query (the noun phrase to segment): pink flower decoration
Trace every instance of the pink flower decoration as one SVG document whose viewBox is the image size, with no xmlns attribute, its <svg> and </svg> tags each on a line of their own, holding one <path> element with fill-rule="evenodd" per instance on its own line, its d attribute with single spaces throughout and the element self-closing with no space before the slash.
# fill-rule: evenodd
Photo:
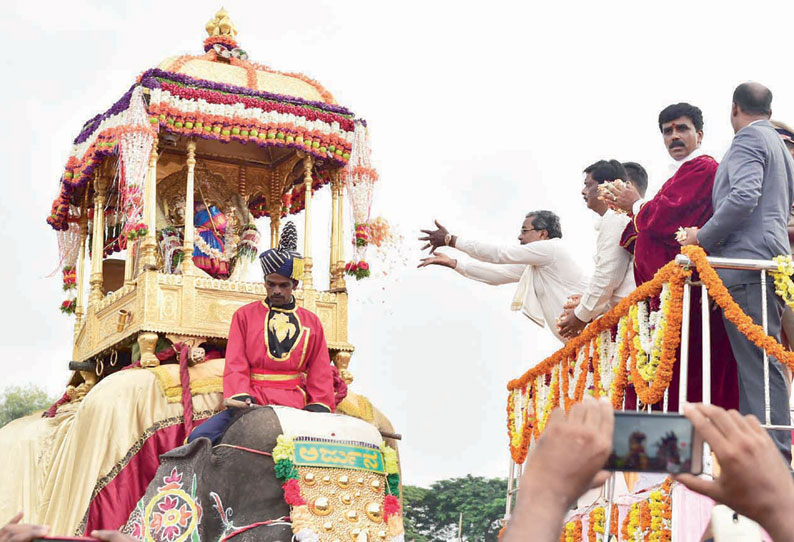
<svg viewBox="0 0 794 542">
<path fill-rule="evenodd" d="M 300 494 L 300 488 L 297 479 L 290 479 L 282 486 L 285 496 L 285 501 L 292 506 L 298 506 L 306 504 L 306 502 Z"/>
</svg>

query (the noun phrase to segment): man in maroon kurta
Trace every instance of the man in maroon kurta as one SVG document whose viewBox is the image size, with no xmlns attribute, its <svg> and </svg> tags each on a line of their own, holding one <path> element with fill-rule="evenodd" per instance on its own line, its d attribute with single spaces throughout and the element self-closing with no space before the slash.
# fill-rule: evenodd
<svg viewBox="0 0 794 542">
<path fill-rule="evenodd" d="M 279 248 L 266 251 L 259 257 L 265 277 L 266 299 L 248 304 L 237 310 L 233 316 L 227 345 L 223 383 L 224 399 L 232 399 L 244 404 L 280 405 L 317 412 L 333 412 L 337 403 L 334 384 L 335 380 L 321 322 L 315 314 L 297 305 L 292 293 L 303 273 L 303 260 L 295 250 L 297 234 L 292 223 L 288 222 L 285 226 Z M 227 409 L 209 419 L 190 434 L 189 442 L 199 437 L 207 437 L 215 443 L 236 418 L 234 409 Z"/>
<path fill-rule="evenodd" d="M 625 229 L 621 241 L 622 246 L 634 254 L 634 273 L 637 286 L 651 280 L 656 272 L 679 254 L 680 246 L 674 237 L 679 228 L 694 225 L 702 226 L 713 213 L 711 195 L 718 163 L 700 150 L 703 133 L 703 121 L 700 109 L 689 104 L 679 103 L 667 107 L 659 114 L 659 126 L 667 149 L 674 162 L 671 166 L 672 176 L 664 184 L 654 198 L 644 202 L 631 185 L 617 192 L 612 204 L 627 211 L 632 219 Z M 711 329 L 711 390 L 713 402 L 726 408 L 736 408 L 738 404 L 738 392 L 734 358 L 727 338 L 719 309 L 712 309 L 710 321 Z M 691 402 L 701 401 L 702 395 L 702 347 L 700 290 L 693 287 L 690 318 L 689 362 L 687 400 Z M 669 411 L 678 408 L 678 388 L 679 370 L 676 362 L 668 396 Z M 634 401 L 633 389 L 628 391 L 627 406 Z"/>
</svg>

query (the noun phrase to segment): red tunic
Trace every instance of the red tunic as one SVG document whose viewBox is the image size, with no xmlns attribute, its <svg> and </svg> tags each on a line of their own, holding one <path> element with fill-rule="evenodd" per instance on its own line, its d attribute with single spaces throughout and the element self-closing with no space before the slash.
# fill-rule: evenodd
<svg viewBox="0 0 794 542">
<path fill-rule="evenodd" d="M 659 269 L 674 258 L 680 251 L 680 245 L 674 238 L 679 227 L 701 227 L 713 213 L 711 197 L 714 179 L 718 164 L 711 156 L 703 155 L 682 164 L 674 176 L 665 183 L 653 199 L 643 204 L 639 212 L 627 226 L 621 242 L 625 247 L 632 237 L 636 237 L 634 249 L 635 261 L 635 278 L 637 286 L 650 280 Z"/>
<path fill-rule="evenodd" d="M 713 215 L 712 190 L 718 163 L 710 156 L 702 155 L 681 165 L 677 171 L 662 187 L 655 197 L 643 204 L 639 212 L 627 226 L 622 235 L 621 245 L 634 254 L 634 273 L 637 286 L 651 280 L 658 270 L 676 257 L 680 252 L 680 245 L 674 238 L 679 227 L 700 227 Z M 725 408 L 738 408 L 738 388 L 736 364 L 724 327 L 721 310 L 712 307 L 710 317 L 711 339 L 711 382 L 712 402 Z M 689 359 L 687 401 L 698 402 L 702 397 L 702 346 L 700 288 L 693 287 L 691 296 Z M 668 394 L 669 410 L 676 411 L 678 404 L 679 363 L 676 363 Z M 625 399 L 627 408 L 633 407 L 635 397 L 633 389 L 629 389 Z M 680 360 L 680 348 L 676 358 Z"/>
<path fill-rule="evenodd" d="M 318 317 L 310 311 L 300 307 L 287 311 L 278 308 L 270 309 L 262 302 L 254 302 L 237 309 L 232 319 L 226 353 L 224 377 L 224 398 L 233 398 L 243 395 L 251 395 L 260 404 L 276 404 L 300 409 L 309 404 L 321 404 L 333 412 L 335 407 L 333 373 L 322 326 Z M 269 349 L 266 327 L 267 317 L 270 310 L 294 313 L 297 318 L 300 328 L 298 337 L 291 349 L 280 359 L 274 356 Z"/>
</svg>

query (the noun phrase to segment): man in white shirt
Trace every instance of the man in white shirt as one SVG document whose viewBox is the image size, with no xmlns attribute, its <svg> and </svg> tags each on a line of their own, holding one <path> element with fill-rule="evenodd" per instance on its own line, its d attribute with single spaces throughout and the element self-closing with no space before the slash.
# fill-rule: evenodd
<svg viewBox="0 0 794 542">
<path fill-rule="evenodd" d="M 581 192 L 587 206 L 600 217 L 594 226 L 597 231 L 595 262 L 595 271 L 577 306 L 572 310 L 567 310 L 561 315 L 559 323 L 560 334 L 568 339 L 578 336 L 589 322 L 610 309 L 634 290 L 635 285 L 631 254 L 622 248 L 620 241 L 623 231 L 631 219 L 625 214 L 619 214 L 609 208 L 606 202 L 599 198 L 599 185 L 619 179 L 633 183 L 643 197 L 647 186 L 647 174 L 642 178 L 644 170 L 638 163 L 639 169 L 635 168 L 637 181 L 631 178 L 621 163 L 616 160 L 601 160 L 585 168 L 584 187 Z"/>
<path fill-rule="evenodd" d="M 583 292 L 586 283 L 578 264 L 562 245 L 562 234 L 559 217 L 551 211 L 540 210 L 529 213 L 522 223 L 518 246 L 497 246 L 466 239 L 453 235 L 436 221 L 437 230 L 421 230 L 427 235 L 419 239 L 427 242 L 424 248 L 431 248 L 431 256 L 421 260 L 419 268 L 434 265 L 449 267 L 465 277 L 492 285 L 518 283 L 511 308 L 522 313 L 538 325 L 546 325 L 557 338 L 565 342 L 558 330 L 555 321 L 569 295 Z M 436 248 L 450 246 L 484 263 L 458 260 L 441 253 L 435 253 Z"/>
</svg>

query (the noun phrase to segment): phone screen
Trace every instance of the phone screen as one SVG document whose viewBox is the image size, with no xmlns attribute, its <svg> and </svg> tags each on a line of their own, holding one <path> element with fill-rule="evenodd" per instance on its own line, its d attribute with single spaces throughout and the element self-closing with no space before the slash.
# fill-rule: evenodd
<svg viewBox="0 0 794 542">
<path fill-rule="evenodd" d="M 652 472 L 680 473 L 685 472 L 699 472 L 701 451 L 696 442 L 693 428 L 690 421 L 682 415 L 672 414 L 631 412 L 616 412 L 612 451 L 605 468 L 615 471 Z M 696 461 L 692 462 L 694 453 Z"/>
</svg>

